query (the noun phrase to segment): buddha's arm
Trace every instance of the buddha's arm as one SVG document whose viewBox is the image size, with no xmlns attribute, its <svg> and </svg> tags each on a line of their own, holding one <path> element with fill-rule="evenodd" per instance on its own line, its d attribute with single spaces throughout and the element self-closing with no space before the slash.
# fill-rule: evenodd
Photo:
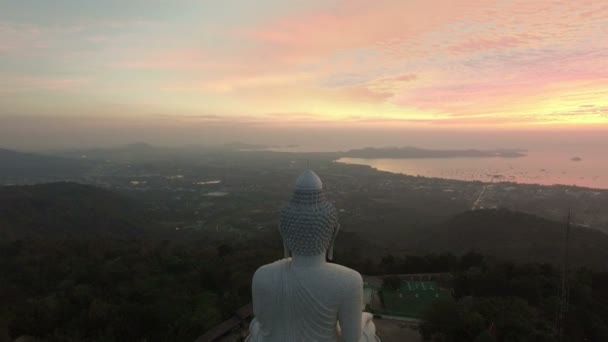
<svg viewBox="0 0 608 342">
<path fill-rule="evenodd" d="M 345 296 L 338 311 L 338 317 L 343 341 L 348 342 L 358 342 L 361 336 L 362 330 L 362 318 L 363 296 L 363 284 L 360 275 L 357 280 L 350 284 L 349 288 L 345 290 Z"/>
<path fill-rule="evenodd" d="M 264 303 L 263 303 L 262 299 L 272 295 L 268 293 L 269 279 L 270 277 L 267 272 L 266 267 L 262 266 L 254 274 L 252 281 L 252 298 L 253 310 L 254 316 L 259 318 L 262 315 Z"/>
<path fill-rule="evenodd" d="M 255 272 L 252 281 L 252 303 L 254 316 L 257 317 L 259 314 L 261 310 L 261 304 L 259 299 L 260 297 L 260 291 L 258 283 L 259 283 L 258 276 L 258 272 Z"/>
</svg>

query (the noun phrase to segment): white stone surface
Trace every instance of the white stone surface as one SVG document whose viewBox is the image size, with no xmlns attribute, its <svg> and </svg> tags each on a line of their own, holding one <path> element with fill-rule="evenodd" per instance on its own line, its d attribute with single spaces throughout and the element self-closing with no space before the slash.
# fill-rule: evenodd
<svg viewBox="0 0 608 342">
<path fill-rule="evenodd" d="M 283 239 L 287 258 L 293 254 L 304 256 L 310 256 L 317 255 L 329 250 L 329 256 L 331 260 L 331 246 L 339 227 L 338 214 L 333 204 L 326 200 L 322 190 L 322 183 L 315 173 L 308 170 L 299 177 L 292 197 L 288 204 L 280 211 L 279 230 Z"/>
<path fill-rule="evenodd" d="M 296 190 L 321 190 L 323 186 L 321 179 L 311 170 L 306 170 L 297 178 L 296 183 Z"/>
</svg>

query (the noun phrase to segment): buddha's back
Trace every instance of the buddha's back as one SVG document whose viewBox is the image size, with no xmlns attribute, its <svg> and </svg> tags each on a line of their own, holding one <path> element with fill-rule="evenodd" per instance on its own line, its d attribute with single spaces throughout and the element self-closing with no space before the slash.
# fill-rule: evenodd
<svg viewBox="0 0 608 342">
<path fill-rule="evenodd" d="M 253 283 L 254 311 L 259 331 L 257 341 L 309 341 L 338 341 L 337 323 L 340 322 L 343 341 L 359 341 L 362 306 L 362 280 L 360 275 L 355 271 L 342 266 L 317 260 L 313 257 L 298 257 L 298 260 L 284 259 L 262 267 L 254 274 Z"/>
</svg>

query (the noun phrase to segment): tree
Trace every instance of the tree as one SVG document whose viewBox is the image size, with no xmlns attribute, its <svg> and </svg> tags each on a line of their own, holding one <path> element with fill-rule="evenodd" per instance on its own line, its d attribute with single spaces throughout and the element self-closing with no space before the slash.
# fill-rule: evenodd
<svg viewBox="0 0 608 342">
<path fill-rule="evenodd" d="M 392 275 L 394 276 L 387 276 L 383 278 L 383 287 L 396 291 L 400 289 L 402 281 L 401 280 L 398 276 Z"/>
<path fill-rule="evenodd" d="M 449 300 L 439 300 L 433 304 L 424 316 L 423 321 L 419 326 L 419 330 L 425 341 L 433 339 L 441 341 L 471 341 L 472 337 L 466 332 L 464 321 L 460 311 L 459 305 L 453 301 Z"/>
<path fill-rule="evenodd" d="M 394 273 L 395 269 L 396 261 L 396 259 L 392 254 L 388 254 L 382 258 L 380 263 L 380 267 L 384 274 L 389 274 Z"/>
<path fill-rule="evenodd" d="M 217 247 L 217 253 L 220 258 L 224 258 L 226 256 L 233 254 L 234 250 L 233 249 L 230 245 L 224 244 L 222 244 Z"/>
<path fill-rule="evenodd" d="M 461 256 L 461 263 L 460 265 L 461 269 L 466 270 L 472 267 L 480 267 L 483 265 L 484 257 L 482 254 L 475 251 L 470 251 L 465 254 Z"/>
<path fill-rule="evenodd" d="M 496 342 L 496 340 L 488 330 L 484 330 L 475 338 L 473 342 Z"/>
</svg>

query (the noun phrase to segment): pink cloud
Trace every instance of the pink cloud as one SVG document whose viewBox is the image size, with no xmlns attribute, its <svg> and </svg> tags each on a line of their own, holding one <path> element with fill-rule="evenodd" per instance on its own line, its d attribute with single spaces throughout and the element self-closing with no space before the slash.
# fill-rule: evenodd
<svg viewBox="0 0 608 342">
<path fill-rule="evenodd" d="M 45 33 L 36 26 L 30 25 L 19 25 L 4 23 L 0 22 L 0 53 L 8 53 L 22 50 L 43 49 L 48 47 L 48 43 L 45 38 Z"/>
<path fill-rule="evenodd" d="M 211 59 L 206 51 L 198 49 L 173 49 L 175 50 L 145 51 L 131 53 L 126 59 L 115 62 L 112 66 L 133 69 L 166 69 L 193 70 L 217 66 L 220 64 L 217 60 Z"/>
<path fill-rule="evenodd" d="M 479 51 L 497 49 L 504 49 L 511 48 L 528 44 L 534 39 L 539 39 L 531 34 L 523 34 L 525 35 L 511 36 L 512 37 L 506 36 L 494 38 L 486 37 L 488 38 L 472 38 L 460 44 L 449 47 L 449 50 L 456 52 L 462 52 Z"/>
<path fill-rule="evenodd" d="M 15 78 L 0 78 L 0 93 L 12 93 L 32 91 L 42 90 L 51 91 L 69 91 L 76 90 L 89 82 L 87 79 L 52 77 L 19 77 Z"/>
<path fill-rule="evenodd" d="M 418 79 L 418 76 L 414 74 L 406 74 L 402 75 L 394 77 L 386 78 L 380 81 L 387 82 L 385 81 L 392 82 L 409 82 L 414 81 Z"/>
<path fill-rule="evenodd" d="M 393 93 L 386 91 L 376 91 L 363 86 L 359 86 L 355 87 L 342 88 L 331 91 L 338 95 L 338 98 L 342 98 L 347 99 L 354 102 L 383 102 L 393 96 Z"/>
</svg>

